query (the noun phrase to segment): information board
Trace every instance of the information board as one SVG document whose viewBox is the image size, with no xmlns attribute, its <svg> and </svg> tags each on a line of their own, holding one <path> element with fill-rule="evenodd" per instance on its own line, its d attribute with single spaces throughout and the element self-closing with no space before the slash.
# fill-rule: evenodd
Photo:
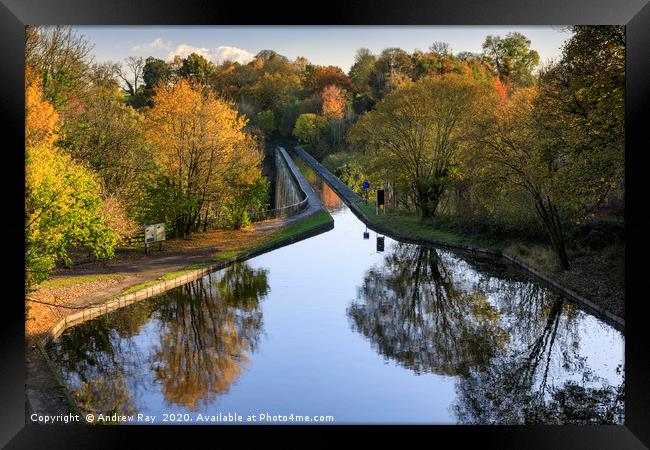
<svg viewBox="0 0 650 450">
<path fill-rule="evenodd" d="M 160 242 L 166 240 L 165 231 L 165 223 L 158 223 L 160 224 L 145 225 L 145 244 L 155 243 L 156 242 Z"/>
</svg>

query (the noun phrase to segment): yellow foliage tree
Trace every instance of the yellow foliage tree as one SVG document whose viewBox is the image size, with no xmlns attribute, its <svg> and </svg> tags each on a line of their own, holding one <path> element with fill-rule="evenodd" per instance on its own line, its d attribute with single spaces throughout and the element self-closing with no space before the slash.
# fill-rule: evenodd
<svg viewBox="0 0 650 450">
<path fill-rule="evenodd" d="M 52 146 L 58 137 L 59 131 L 59 116 L 52 105 L 48 102 L 43 100 L 42 95 L 43 97 L 40 78 L 34 75 L 31 68 L 27 65 L 26 72 L 25 107 L 25 143 L 27 148 L 34 147 L 39 145 Z"/>
<path fill-rule="evenodd" d="M 157 147 L 156 160 L 164 175 L 170 180 L 175 198 L 179 199 L 176 210 L 166 219 L 172 222 L 173 228 L 177 234 L 185 236 L 198 227 L 202 212 L 208 213 L 208 207 L 223 204 L 231 193 L 227 185 L 234 183 L 254 183 L 261 175 L 262 154 L 257 141 L 243 130 L 248 120 L 238 115 L 233 103 L 221 100 L 212 91 L 183 79 L 171 86 L 158 86 L 153 100 L 155 105 L 147 114 L 146 126 L 149 139 Z"/>
<path fill-rule="evenodd" d="M 106 224 L 105 216 L 102 210 L 101 188 L 94 173 L 75 161 L 54 145 L 59 131 L 59 118 L 52 105 L 43 99 L 39 78 L 31 74 L 28 68 L 26 89 L 25 190 L 25 245 L 26 291 L 30 291 L 34 285 L 47 278 L 58 259 L 70 263 L 67 252 L 73 246 L 87 246 L 99 257 L 112 257 L 115 243 L 114 233 Z"/>
</svg>

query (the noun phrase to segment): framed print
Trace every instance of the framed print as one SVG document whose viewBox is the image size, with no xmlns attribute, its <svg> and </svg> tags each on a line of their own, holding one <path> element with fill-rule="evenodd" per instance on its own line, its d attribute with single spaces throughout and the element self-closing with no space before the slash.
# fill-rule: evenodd
<svg viewBox="0 0 650 450">
<path fill-rule="evenodd" d="M 247 431 L 295 434 L 358 430 L 373 440 L 403 430 L 490 448 L 648 448 L 648 339 L 643 315 L 648 223 L 645 191 L 649 6 L 644 0 L 584 2 L 333 2 L 308 13 L 305 5 L 244 7 L 226 3 L 3 0 L 1 11 L 5 68 L 1 85 L 8 160 L 5 191 L 15 212 L 6 214 L 8 256 L 5 304 L 2 443 L 9 448 L 88 448 L 130 444 L 135 436 L 167 440 L 174 434 L 233 436 Z"/>
</svg>

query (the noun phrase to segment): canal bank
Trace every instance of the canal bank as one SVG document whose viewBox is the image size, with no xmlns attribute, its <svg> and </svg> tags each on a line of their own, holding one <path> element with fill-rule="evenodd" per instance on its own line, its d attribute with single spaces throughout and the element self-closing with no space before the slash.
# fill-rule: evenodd
<svg viewBox="0 0 650 450">
<path fill-rule="evenodd" d="M 79 407 L 60 380 L 60 376 L 48 357 L 44 348 L 67 329 L 188 283 L 215 271 L 331 230 L 334 226 L 334 221 L 284 149 L 279 148 L 277 153 L 289 170 L 289 174 L 301 195 L 300 208 L 286 207 L 291 215 L 281 217 L 256 224 L 256 230 L 263 234 L 262 240 L 252 240 L 250 245 L 225 252 L 202 252 L 198 254 L 182 256 L 162 264 L 154 259 L 143 259 L 136 262 L 134 269 L 140 272 L 139 284 L 130 286 L 116 295 L 115 291 L 119 284 L 111 289 L 94 293 L 92 302 L 78 302 L 74 305 L 63 303 L 44 306 L 62 316 L 43 332 L 27 336 L 26 365 L 26 421 L 32 413 L 45 414 L 59 414 L 79 411 Z M 147 262 L 157 266 L 154 270 L 147 271 Z M 28 302 L 42 307 L 42 303 Z M 111 275 L 125 275 L 118 272 Z"/>
<path fill-rule="evenodd" d="M 625 320 L 592 301 L 563 286 L 547 275 L 531 267 L 516 257 L 507 254 L 500 249 L 483 247 L 478 245 L 453 242 L 417 236 L 400 231 L 384 223 L 380 223 L 373 215 L 368 213 L 369 208 L 366 204 L 365 200 L 339 179 L 301 147 L 294 147 L 295 154 L 318 174 L 340 197 L 355 215 L 371 229 L 401 241 L 416 244 L 422 244 L 454 249 L 499 257 L 534 276 L 551 288 L 577 303 L 594 314 L 609 322 L 622 332 L 625 327 Z"/>
</svg>

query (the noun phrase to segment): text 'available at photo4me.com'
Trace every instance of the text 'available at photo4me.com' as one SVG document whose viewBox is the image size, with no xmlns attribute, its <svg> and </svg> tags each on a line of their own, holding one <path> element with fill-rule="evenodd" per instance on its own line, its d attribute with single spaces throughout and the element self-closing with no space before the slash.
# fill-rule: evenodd
<svg viewBox="0 0 650 450">
<path fill-rule="evenodd" d="M 174 423 L 219 424 L 291 423 L 335 423 L 335 418 L 331 415 L 303 415 L 291 413 L 287 414 L 275 414 L 267 412 L 245 415 L 229 412 L 215 414 L 191 413 L 165 413 L 158 415 L 137 414 L 129 415 L 115 414 L 89 413 L 82 415 L 72 413 L 57 415 L 40 415 L 35 413 L 30 416 L 30 420 L 34 423 L 45 424 L 139 424 Z"/>
</svg>

